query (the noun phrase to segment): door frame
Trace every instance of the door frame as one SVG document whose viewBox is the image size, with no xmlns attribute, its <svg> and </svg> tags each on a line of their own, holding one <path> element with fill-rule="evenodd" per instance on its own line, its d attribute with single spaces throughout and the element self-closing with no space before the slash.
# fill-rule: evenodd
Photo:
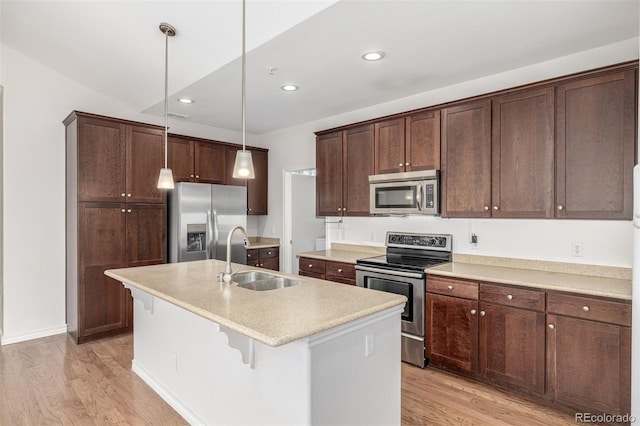
<svg viewBox="0 0 640 426">
<path fill-rule="evenodd" d="M 292 228 L 293 221 L 292 208 L 293 195 L 292 180 L 293 175 L 306 170 L 315 170 L 316 168 L 314 164 L 309 166 L 304 166 L 287 168 L 283 169 L 283 222 L 282 226 L 283 232 L 283 239 L 281 244 L 282 262 L 282 272 L 288 273 L 292 273 L 292 263 L 293 259 L 292 246 L 293 229 Z"/>
</svg>

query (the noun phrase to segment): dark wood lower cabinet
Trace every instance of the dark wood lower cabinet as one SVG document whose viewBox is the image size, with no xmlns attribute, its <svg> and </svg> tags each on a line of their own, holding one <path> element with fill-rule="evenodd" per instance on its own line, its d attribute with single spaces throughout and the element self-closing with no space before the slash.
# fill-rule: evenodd
<svg viewBox="0 0 640 426">
<path fill-rule="evenodd" d="M 616 325 L 556 315 L 547 315 L 547 377 L 550 396 L 556 401 L 572 407 L 616 415 L 630 413 L 630 383 L 631 371 L 630 328 Z"/>
<path fill-rule="evenodd" d="M 427 280 L 426 313 L 426 355 L 432 366 L 443 368 L 582 412 L 623 415 L 630 413 L 631 375 L 631 304 L 627 301 L 592 296 L 497 284 L 430 275 Z M 472 291 L 474 285 L 479 285 L 478 301 Z"/>
<path fill-rule="evenodd" d="M 166 208 L 164 204 L 106 203 L 89 203 L 78 203 L 78 220 L 75 229 L 77 233 L 77 251 L 67 253 L 67 319 L 69 335 L 78 344 L 99 338 L 131 331 L 133 323 L 132 298 L 129 291 L 121 283 L 103 274 L 108 269 L 164 263 L 166 258 Z"/>
<path fill-rule="evenodd" d="M 478 304 L 477 300 L 472 300 L 427 293 L 426 300 L 427 329 L 426 334 L 426 354 L 431 363 L 445 368 L 467 372 L 476 372 L 478 367 L 478 318 L 477 314 Z"/>
<path fill-rule="evenodd" d="M 279 247 L 268 247 L 264 248 L 247 249 L 247 265 L 257 267 L 278 271 L 280 270 L 279 265 Z"/>
<path fill-rule="evenodd" d="M 480 303 L 479 337 L 480 341 L 479 348 L 480 367 L 479 374 L 501 385 L 513 386 L 542 395 L 545 391 L 545 313 L 487 303 Z"/>
<path fill-rule="evenodd" d="M 355 268 L 354 264 L 311 258 L 299 257 L 299 275 L 351 285 L 356 285 Z"/>
</svg>

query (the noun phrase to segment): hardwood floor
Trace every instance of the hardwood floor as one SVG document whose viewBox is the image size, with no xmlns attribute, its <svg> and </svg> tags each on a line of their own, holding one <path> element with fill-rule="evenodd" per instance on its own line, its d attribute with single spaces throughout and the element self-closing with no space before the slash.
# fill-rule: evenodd
<svg viewBox="0 0 640 426">
<path fill-rule="evenodd" d="M 185 421 L 131 370 L 133 344 L 131 335 L 116 337 L 75 346 L 64 334 L 1 347 L 0 353 L 0 425 L 103 425 L 107 424 L 130 425 L 187 425 Z M 570 413 L 561 412 L 503 392 L 482 384 L 429 368 L 424 370 L 402 363 L 402 425 L 562 425 L 575 424 Z"/>
</svg>

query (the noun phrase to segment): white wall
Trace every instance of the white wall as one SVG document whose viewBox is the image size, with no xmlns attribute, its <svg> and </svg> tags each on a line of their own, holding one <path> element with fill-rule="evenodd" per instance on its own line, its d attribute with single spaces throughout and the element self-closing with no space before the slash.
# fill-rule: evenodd
<svg viewBox="0 0 640 426">
<path fill-rule="evenodd" d="M 3 59 L 0 74 L 0 85 L 4 87 L 3 187 L 4 221 L 2 227 L 4 253 L 3 266 L 3 319 L 2 340 L 3 344 L 65 331 L 65 131 L 62 121 L 73 109 L 77 110 L 162 125 L 164 117 L 155 117 L 139 114 L 116 101 L 94 91 L 50 69 L 3 45 L 0 51 Z M 242 137 L 236 132 L 194 125 L 186 121 L 170 120 L 171 132 L 240 143 Z M 252 220 L 250 228 L 256 229 L 258 220 Z"/>
<path fill-rule="evenodd" d="M 496 256 L 540 259 L 545 260 L 630 267 L 632 262 L 631 221 L 504 220 L 491 219 L 470 221 L 466 220 L 419 217 L 415 218 L 346 218 L 341 228 L 331 224 L 327 231 L 328 242 L 383 245 L 385 230 L 452 233 L 454 237 L 454 252 Z M 270 147 L 269 217 L 260 219 L 259 226 L 266 235 L 277 236 L 283 234 L 280 218 L 282 214 L 282 168 L 315 165 L 315 137 L 313 132 L 383 116 L 491 92 L 638 58 L 638 39 L 632 39 L 585 52 L 424 93 L 294 127 L 259 136 L 259 143 Z M 571 257 L 570 252 L 571 242 L 583 242 L 583 257 Z M 479 244 L 474 248 L 467 242 L 470 226 L 479 238 Z"/>
</svg>

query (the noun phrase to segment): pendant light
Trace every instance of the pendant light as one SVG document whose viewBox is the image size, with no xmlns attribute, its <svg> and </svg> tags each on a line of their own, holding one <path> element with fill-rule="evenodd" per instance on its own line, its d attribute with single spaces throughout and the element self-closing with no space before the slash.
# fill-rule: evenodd
<svg viewBox="0 0 640 426">
<path fill-rule="evenodd" d="M 243 148 L 242 151 L 237 151 L 235 161 L 232 178 L 254 179 L 255 176 L 251 152 L 246 150 L 246 89 L 245 42 L 245 6 L 246 0 L 242 0 L 242 5 L 242 86 L 242 144 Z"/>
<path fill-rule="evenodd" d="M 161 168 L 157 186 L 160 189 L 174 189 L 174 183 L 172 170 L 167 167 L 168 147 L 168 68 L 168 38 L 175 36 L 176 32 L 175 28 L 168 23 L 162 22 L 159 26 L 160 31 L 165 34 L 165 88 L 164 111 L 165 122 L 164 141 L 164 168 Z"/>
</svg>

